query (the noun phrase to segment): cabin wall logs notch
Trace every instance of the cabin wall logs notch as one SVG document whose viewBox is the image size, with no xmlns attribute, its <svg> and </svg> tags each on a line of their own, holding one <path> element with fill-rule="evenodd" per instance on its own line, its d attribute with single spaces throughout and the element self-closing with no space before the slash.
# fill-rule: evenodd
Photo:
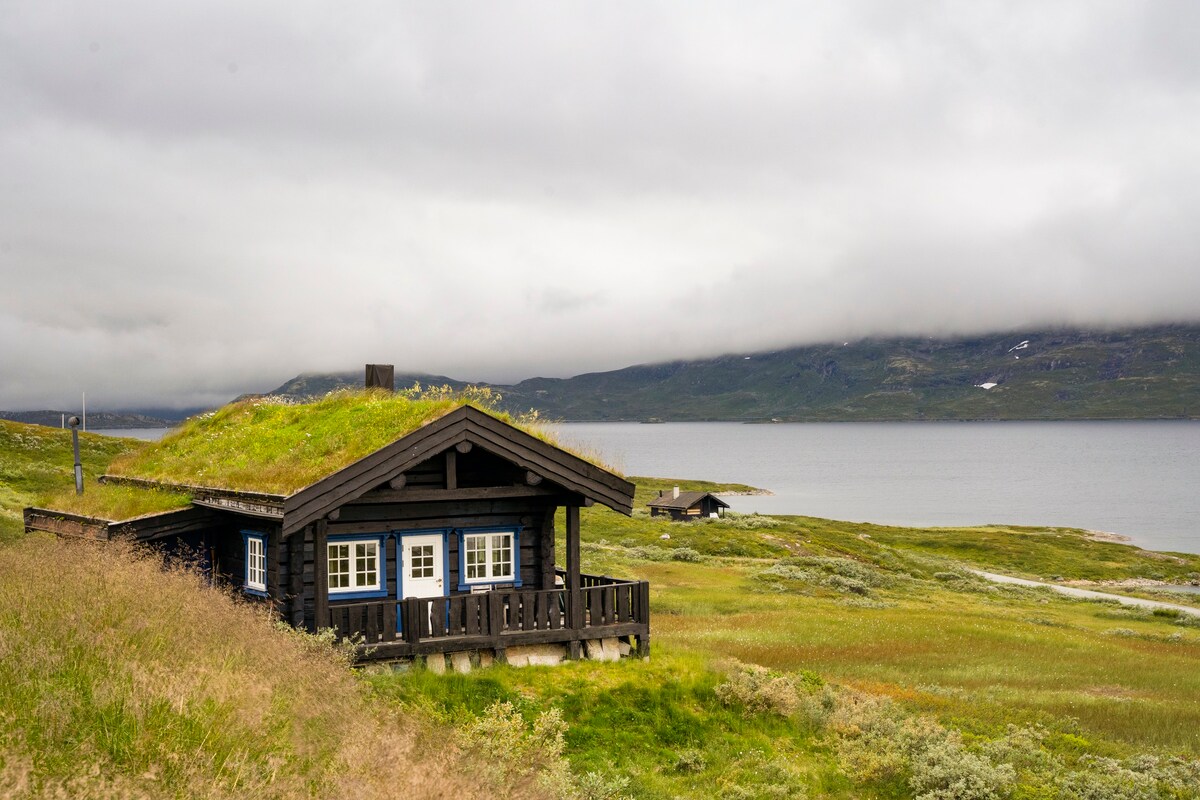
<svg viewBox="0 0 1200 800">
<path fill-rule="evenodd" d="M 190 486 L 192 508 L 113 523 L 44 509 L 26 509 L 25 528 L 101 540 L 125 533 L 176 555 L 189 555 L 215 579 L 241 589 L 252 600 L 271 604 L 280 617 L 305 630 L 333 629 L 338 638 L 356 641 L 360 659 L 442 658 L 451 653 L 460 669 L 466 652 L 474 663 L 509 656 L 529 660 L 528 648 L 556 647 L 564 657 L 649 653 L 649 584 L 580 572 L 580 508 L 597 501 L 625 514 L 631 513 L 634 486 L 624 479 L 471 407 L 465 405 L 299 492 L 285 496 Z M 556 513 L 565 508 L 566 564 L 555 561 Z M 133 478 L 107 478 L 117 483 L 148 484 Z"/>
</svg>

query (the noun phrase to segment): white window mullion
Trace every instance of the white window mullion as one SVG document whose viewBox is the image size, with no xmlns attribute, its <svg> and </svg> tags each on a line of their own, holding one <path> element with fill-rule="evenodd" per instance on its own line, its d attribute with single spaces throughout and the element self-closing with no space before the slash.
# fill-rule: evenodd
<svg viewBox="0 0 1200 800">
<path fill-rule="evenodd" d="M 516 572 L 515 533 L 510 531 L 486 531 L 482 532 L 462 534 L 463 574 L 460 580 L 464 583 L 506 582 L 514 581 Z"/>
<path fill-rule="evenodd" d="M 266 562 L 266 537 L 262 535 L 243 532 L 245 539 L 245 589 L 254 592 L 266 592 L 267 569 Z"/>
<path fill-rule="evenodd" d="M 329 542 L 327 546 L 327 582 L 330 593 L 334 595 L 355 592 L 373 592 L 382 590 L 383 566 L 380 561 L 382 549 L 378 539 Z"/>
</svg>

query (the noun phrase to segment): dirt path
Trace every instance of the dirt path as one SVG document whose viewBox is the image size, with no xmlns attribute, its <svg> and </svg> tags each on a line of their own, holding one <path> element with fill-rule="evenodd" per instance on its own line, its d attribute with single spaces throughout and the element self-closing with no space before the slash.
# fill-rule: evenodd
<svg viewBox="0 0 1200 800">
<path fill-rule="evenodd" d="M 1096 600 L 1114 600 L 1123 604 L 1153 609 L 1158 608 L 1171 609 L 1200 617 L 1200 608 L 1097 591 L 1082 589 L 1050 583 L 1023 579 L 1005 575 L 977 570 L 970 570 L 974 573 L 994 582 L 1034 587 L 1046 587 L 1070 596 Z"/>
</svg>

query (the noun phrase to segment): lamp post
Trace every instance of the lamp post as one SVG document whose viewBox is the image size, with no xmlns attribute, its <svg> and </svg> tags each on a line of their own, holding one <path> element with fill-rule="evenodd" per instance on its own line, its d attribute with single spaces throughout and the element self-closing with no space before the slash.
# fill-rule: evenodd
<svg viewBox="0 0 1200 800">
<path fill-rule="evenodd" d="M 79 444 L 79 427 L 81 423 L 79 417 L 73 416 L 67 421 L 72 431 L 74 458 L 74 470 L 76 494 L 83 495 L 83 477 Z"/>
</svg>

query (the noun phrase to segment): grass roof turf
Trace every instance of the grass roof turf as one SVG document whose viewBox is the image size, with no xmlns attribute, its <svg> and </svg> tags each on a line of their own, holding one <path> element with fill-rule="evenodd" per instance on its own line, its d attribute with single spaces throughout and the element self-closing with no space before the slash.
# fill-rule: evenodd
<svg viewBox="0 0 1200 800">
<path fill-rule="evenodd" d="M 73 484 L 70 489 L 39 497 L 34 505 L 56 511 L 112 521 L 122 521 L 141 516 L 186 508 L 191 504 L 191 496 L 181 492 L 133 486 L 88 483 L 82 495 L 75 495 Z"/>
<path fill-rule="evenodd" d="M 560 446 L 533 417 L 517 418 L 494 409 L 500 397 L 486 388 L 469 387 L 456 393 L 447 387 L 418 388 L 397 394 L 380 390 L 337 391 L 311 403 L 296 403 L 278 397 L 250 398 L 190 419 L 161 439 L 116 456 L 107 467 L 107 475 L 153 481 L 166 485 L 163 489 L 119 484 L 88 484 L 84 495 L 76 496 L 71 488 L 37 498 L 40 507 L 114 521 L 187 507 L 192 497 L 176 487 L 196 487 L 290 495 L 464 405 L 472 405 L 549 443 Z M 577 455 L 598 463 L 592 455 Z"/>
<path fill-rule="evenodd" d="M 487 390 L 469 390 L 457 393 L 436 390 L 421 392 L 394 393 L 377 390 L 336 392 L 312 403 L 297 404 L 273 398 L 248 399 L 189 420 L 158 443 L 114 460 L 107 474 L 172 484 L 290 495 L 460 407 L 470 403 L 545 440 L 546 435 L 527 422 L 487 407 L 499 399 Z"/>
</svg>

